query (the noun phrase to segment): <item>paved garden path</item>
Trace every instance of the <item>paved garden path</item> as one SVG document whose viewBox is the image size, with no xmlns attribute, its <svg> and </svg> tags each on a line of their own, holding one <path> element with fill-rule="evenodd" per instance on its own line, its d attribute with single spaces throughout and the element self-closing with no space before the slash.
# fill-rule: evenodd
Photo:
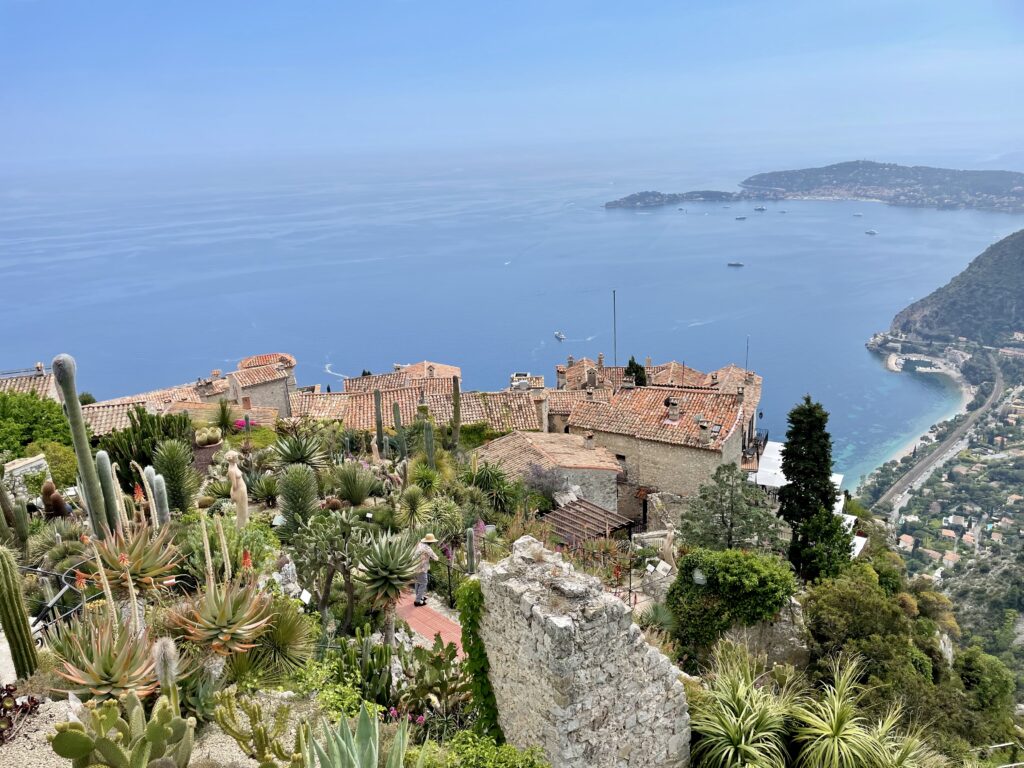
<svg viewBox="0 0 1024 768">
<path fill-rule="evenodd" d="M 443 643 L 454 643 L 458 649 L 460 658 L 463 654 L 461 643 L 461 626 L 428 605 L 418 607 L 414 605 L 414 593 L 408 592 L 401 597 L 397 607 L 397 617 L 409 624 L 413 631 L 433 642 L 436 635 L 440 633 Z"/>
</svg>

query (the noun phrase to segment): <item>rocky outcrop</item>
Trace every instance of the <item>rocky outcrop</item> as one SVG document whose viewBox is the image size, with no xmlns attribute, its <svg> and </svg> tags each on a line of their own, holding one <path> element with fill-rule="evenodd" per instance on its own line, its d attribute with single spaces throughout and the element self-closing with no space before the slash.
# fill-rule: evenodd
<svg viewBox="0 0 1024 768">
<path fill-rule="evenodd" d="M 792 665 L 798 668 L 806 667 L 810 660 L 810 654 L 807 642 L 807 635 L 800 603 L 794 598 L 790 598 L 789 604 L 781 609 L 771 620 L 747 627 L 735 627 L 726 634 L 728 640 L 747 646 L 754 654 L 765 657 L 769 668 L 775 665 Z"/>
<path fill-rule="evenodd" d="M 686 696 L 679 671 L 661 652 L 647 644 L 628 607 L 617 598 L 604 592 L 598 579 L 575 572 L 571 566 L 530 536 L 514 542 L 512 555 L 495 565 L 481 564 L 479 580 L 485 598 L 481 632 L 490 664 L 490 677 L 498 705 L 500 723 L 507 739 L 518 747 L 541 746 L 554 767 L 565 768 L 678 768 L 688 764 L 690 732 Z"/>
</svg>

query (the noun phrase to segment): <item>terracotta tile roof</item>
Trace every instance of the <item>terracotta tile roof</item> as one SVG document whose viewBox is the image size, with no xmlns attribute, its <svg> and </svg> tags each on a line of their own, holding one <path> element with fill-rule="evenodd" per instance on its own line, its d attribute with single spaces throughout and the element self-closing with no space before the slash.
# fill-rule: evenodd
<svg viewBox="0 0 1024 768">
<path fill-rule="evenodd" d="M 247 357 L 241 360 L 238 364 L 238 369 L 240 370 L 278 364 L 282 365 L 289 368 L 294 368 L 297 363 L 296 359 L 291 354 L 277 352 L 277 353 L 260 354 Z"/>
<path fill-rule="evenodd" d="M 763 378 L 752 371 L 748 371 L 734 364 L 730 364 L 716 371 L 709 372 L 705 377 L 703 385 L 714 387 L 720 392 L 736 394 L 741 386 L 743 388 L 744 398 L 748 413 L 753 413 L 759 406 L 763 382 Z"/>
<path fill-rule="evenodd" d="M 663 386 L 699 386 L 705 384 L 705 374 L 695 369 L 688 367 L 681 363 L 673 361 L 666 364 L 648 370 L 647 384 Z"/>
<path fill-rule="evenodd" d="M 612 396 L 612 389 L 594 389 L 589 398 L 587 390 L 563 390 L 547 389 L 549 414 L 564 415 L 568 416 L 576 402 L 590 400 L 601 402 L 609 402 Z"/>
<path fill-rule="evenodd" d="M 401 370 L 405 372 L 412 378 L 416 379 L 439 378 L 445 378 L 450 379 L 453 375 L 462 378 L 462 372 L 460 367 L 428 361 L 421 362 L 403 366 Z M 433 369 L 433 376 L 430 370 L 431 366 Z"/>
<path fill-rule="evenodd" d="M 527 390 L 534 389 L 544 389 L 545 385 L 544 377 L 541 375 L 521 375 L 513 374 L 510 378 L 510 383 L 509 390 L 523 389 Z"/>
<path fill-rule="evenodd" d="M 234 380 L 241 389 L 245 389 L 288 378 L 289 374 L 284 366 L 276 364 L 248 368 L 227 373 L 227 377 Z"/>
<path fill-rule="evenodd" d="M 410 382 L 409 375 L 402 371 L 396 371 L 390 373 L 346 378 L 343 383 L 343 391 L 348 392 L 371 392 L 375 389 L 383 390 L 400 388 L 409 386 Z"/>
<path fill-rule="evenodd" d="M 585 540 L 604 537 L 610 533 L 627 528 L 632 524 L 629 519 L 582 499 L 576 500 L 557 508 L 543 516 L 542 520 L 552 527 L 553 533 L 569 545 L 580 543 Z"/>
<path fill-rule="evenodd" d="M 155 406 L 176 401 L 190 401 L 197 402 L 201 400 L 198 385 L 193 383 L 171 387 L 100 401 L 97 405 L 113 405 L 117 404 L 143 402 L 151 406 Z"/>
<path fill-rule="evenodd" d="M 586 449 L 583 435 L 517 431 L 496 439 L 477 449 L 476 453 L 480 460 L 501 466 L 506 472 L 516 476 L 524 476 L 533 464 L 546 469 L 556 468 L 606 470 L 618 473 L 621 468 L 614 455 L 606 449 L 598 446 Z"/>
<path fill-rule="evenodd" d="M 463 424 L 486 422 L 492 431 L 503 432 L 510 432 L 515 430 L 540 431 L 542 427 L 532 394 L 528 392 L 473 392 L 463 393 L 461 397 L 461 419 Z M 452 395 L 427 395 L 427 402 L 430 414 L 437 423 L 448 423 L 452 416 Z"/>
<path fill-rule="evenodd" d="M 230 388 L 230 382 L 225 378 L 219 378 L 215 379 L 210 379 L 202 381 L 194 385 L 195 392 L 202 397 L 207 398 L 221 396 L 227 393 Z"/>
<path fill-rule="evenodd" d="M 139 406 L 146 410 L 146 402 L 139 401 L 137 402 L 122 402 L 111 404 L 91 404 L 82 407 L 83 418 L 89 427 L 91 435 L 98 437 L 126 428 L 130 425 L 129 413 Z"/>
<path fill-rule="evenodd" d="M 720 451 L 724 442 L 744 421 L 744 404 L 736 395 L 720 393 L 712 390 L 663 387 L 642 387 L 619 391 L 608 404 L 582 401 L 574 406 L 568 421 L 569 427 L 626 435 L 639 439 L 673 444 L 709 450 Z M 669 410 L 665 402 L 667 398 L 678 398 L 681 416 L 675 421 L 669 421 Z M 702 428 L 700 420 L 705 422 L 706 428 Z"/>
<path fill-rule="evenodd" d="M 332 420 L 344 420 L 348 401 L 352 395 L 345 393 L 318 393 L 299 391 L 290 393 L 291 413 L 293 417 L 307 417 L 315 419 Z"/>
<path fill-rule="evenodd" d="M 161 412 L 165 414 L 187 413 L 195 421 L 202 421 L 209 422 L 215 419 L 221 406 L 217 403 L 178 401 L 167 405 Z M 246 409 L 239 405 L 232 403 L 230 407 L 232 414 L 236 421 L 244 419 L 245 414 L 249 415 L 251 423 L 264 426 L 274 426 L 279 416 L 277 409 L 268 407 L 253 407 Z"/>
<path fill-rule="evenodd" d="M 351 377 L 344 380 L 343 389 L 347 392 L 364 392 L 376 389 L 384 390 L 397 389 L 413 386 L 429 387 L 427 391 L 437 393 L 452 392 L 452 375 L 461 378 L 461 368 L 437 363 L 424 362 L 402 367 L 391 372 L 366 376 Z M 431 365 L 435 366 L 434 377 L 428 376 L 425 369 Z"/>
<path fill-rule="evenodd" d="M 33 393 L 42 399 L 50 399 L 59 400 L 56 382 L 51 372 L 34 372 L 29 374 L 0 377 L 0 392 L 7 392 L 23 394 Z"/>
</svg>

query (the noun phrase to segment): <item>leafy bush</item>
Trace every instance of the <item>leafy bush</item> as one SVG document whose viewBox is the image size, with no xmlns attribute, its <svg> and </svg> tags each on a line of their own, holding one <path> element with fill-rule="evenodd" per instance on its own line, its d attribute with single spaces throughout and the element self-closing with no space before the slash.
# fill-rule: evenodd
<svg viewBox="0 0 1024 768">
<path fill-rule="evenodd" d="M 709 649 L 721 635 L 734 625 L 748 626 L 771 618 L 785 605 L 796 589 L 795 576 L 787 563 L 776 556 L 736 550 L 714 551 L 698 549 L 683 556 L 678 563 L 678 574 L 667 595 L 666 602 L 674 615 L 673 632 L 682 653 L 689 657 L 692 665 L 692 657 Z"/>
<path fill-rule="evenodd" d="M 477 716 L 476 728 L 485 736 L 500 744 L 504 742 L 504 735 L 498 721 L 496 700 L 489 678 L 489 662 L 480 630 L 484 599 L 478 579 L 466 580 L 460 587 L 457 596 L 457 600 L 462 626 L 462 645 L 466 655 L 465 666 L 470 679 L 470 688 Z"/>
<path fill-rule="evenodd" d="M 314 695 L 321 710 L 332 720 L 356 717 L 363 702 L 357 674 L 346 666 L 338 655 L 330 655 L 322 661 L 311 661 L 297 674 L 296 683 L 298 691 L 305 695 Z"/>
<path fill-rule="evenodd" d="M 38 443 L 32 443 L 25 447 L 25 456 L 31 456 L 44 453 L 54 483 L 59 490 L 75 485 L 77 481 L 77 460 L 73 448 L 55 441 L 43 441 Z"/>
<path fill-rule="evenodd" d="M 22 393 L 0 392 L 0 453 L 8 451 L 15 457 L 27 456 L 25 449 L 30 443 L 50 441 L 69 446 L 71 445 L 70 429 L 60 404 L 54 401 L 41 399 L 33 393 Z"/>
<path fill-rule="evenodd" d="M 443 748 L 432 741 L 421 747 L 410 749 L 409 760 L 413 766 L 422 755 L 422 768 L 551 768 L 539 748 L 533 748 L 524 751 L 507 744 L 499 745 L 493 738 L 482 736 L 470 731 L 461 731 Z"/>
</svg>

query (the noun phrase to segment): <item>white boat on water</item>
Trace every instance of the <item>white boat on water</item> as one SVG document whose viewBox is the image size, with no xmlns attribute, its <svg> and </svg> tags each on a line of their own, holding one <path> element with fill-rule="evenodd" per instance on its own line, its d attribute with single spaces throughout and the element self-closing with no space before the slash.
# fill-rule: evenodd
<svg viewBox="0 0 1024 768">
<path fill-rule="evenodd" d="M 870 229 L 865 232 L 865 234 L 873 236 L 878 234 L 877 230 Z"/>
<path fill-rule="evenodd" d="M 560 331 L 556 331 L 553 336 L 560 342 L 565 340 L 566 339 L 566 335 Z"/>
</svg>

